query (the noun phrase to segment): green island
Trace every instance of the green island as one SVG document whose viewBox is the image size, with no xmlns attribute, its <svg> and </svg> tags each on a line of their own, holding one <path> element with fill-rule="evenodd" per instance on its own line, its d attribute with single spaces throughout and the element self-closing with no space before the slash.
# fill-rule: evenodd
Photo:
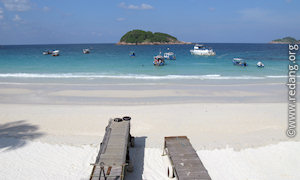
<svg viewBox="0 0 300 180">
<path fill-rule="evenodd" d="M 278 39 L 274 40 L 269 43 L 273 44 L 300 44 L 300 40 L 296 40 L 295 38 L 291 37 L 284 37 L 286 38 Z"/>
<path fill-rule="evenodd" d="M 116 44 L 123 45 L 150 45 L 169 44 L 191 44 L 191 43 L 180 41 L 175 37 L 165 33 L 156 32 L 152 33 L 151 31 L 135 30 L 132 30 L 123 35 L 119 42 Z"/>
</svg>

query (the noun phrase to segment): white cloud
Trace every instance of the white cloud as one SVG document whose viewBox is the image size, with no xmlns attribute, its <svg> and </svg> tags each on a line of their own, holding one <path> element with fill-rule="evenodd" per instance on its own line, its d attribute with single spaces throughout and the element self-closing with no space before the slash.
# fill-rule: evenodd
<svg viewBox="0 0 300 180">
<path fill-rule="evenodd" d="M 4 5 L 5 8 L 10 11 L 27 11 L 31 9 L 30 3 L 29 0 L 0 0 Z"/>
<path fill-rule="evenodd" d="M 41 9 L 45 12 L 47 12 L 51 9 L 49 7 L 45 6 Z"/>
<path fill-rule="evenodd" d="M 124 21 L 126 19 L 121 17 L 119 18 L 117 18 L 116 21 Z"/>
<path fill-rule="evenodd" d="M 4 18 L 3 12 L 4 13 L 2 8 L 0 6 L 0 20 Z"/>
<path fill-rule="evenodd" d="M 153 9 L 153 7 L 151 5 L 147 4 L 142 4 L 141 7 L 141 9 Z"/>
<path fill-rule="evenodd" d="M 144 10 L 153 9 L 153 6 L 152 6 L 148 4 L 142 3 L 144 4 L 138 5 L 134 5 L 132 4 L 128 5 L 127 6 L 125 2 L 121 2 L 119 5 L 119 7 L 126 9 L 139 10 Z"/>
<path fill-rule="evenodd" d="M 13 19 L 13 21 L 18 22 L 22 20 L 22 19 L 17 13 Z"/>
</svg>

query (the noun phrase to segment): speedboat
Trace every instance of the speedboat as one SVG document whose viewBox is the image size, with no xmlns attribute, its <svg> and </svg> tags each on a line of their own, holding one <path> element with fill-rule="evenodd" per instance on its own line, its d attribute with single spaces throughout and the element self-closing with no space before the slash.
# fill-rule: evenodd
<svg viewBox="0 0 300 180">
<path fill-rule="evenodd" d="M 247 66 L 247 64 L 243 59 L 239 58 L 233 58 L 233 61 L 232 61 L 234 65 L 241 66 Z"/>
<path fill-rule="evenodd" d="M 83 49 L 83 53 L 86 54 L 90 53 L 90 49 L 86 48 L 88 49 Z"/>
<path fill-rule="evenodd" d="M 164 59 L 171 60 L 176 60 L 176 57 L 174 53 L 172 52 L 166 52 L 168 53 L 164 53 Z"/>
<path fill-rule="evenodd" d="M 153 65 L 156 66 L 161 66 L 165 65 L 164 57 L 160 55 L 158 55 L 154 57 Z"/>
<path fill-rule="evenodd" d="M 194 47 L 194 49 L 190 50 L 191 54 L 194 55 L 209 56 L 215 56 L 216 54 L 213 49 L 209 48 L 207 48 L 203 45 L 199 44 L 196 44 Z"/>
<path fill-rule="evenodd" d="M 264 64 L 263 63 L 259 61 L 257 64 L 257 67 L 259 67 L 263 68 L 264 66 Z"/>
<path fill-rule="evenodd" d="M 43 55 L 47 55 L 52 54 L 52 51 L 48 50 L 49 51 L 45 51 L 44 50 Z"/>
<path fill-rule="evenodd" d="M 59 56 L 59 52 L 61 52 L 59 50 L 55 50 L 53 51 L 52 52 L 52 56 Z"/>
</svg>

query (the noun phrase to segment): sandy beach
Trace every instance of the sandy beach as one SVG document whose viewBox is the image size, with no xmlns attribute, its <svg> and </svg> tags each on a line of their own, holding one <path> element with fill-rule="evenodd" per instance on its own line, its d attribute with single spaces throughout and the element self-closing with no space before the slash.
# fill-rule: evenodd
<svg viewBox="0 0 300 180">
<path fill-rule="evenodd" d="M 299 57 L 300 29 L 300 0 L 250 1 L 165 1 L 143 0 L 101 1 L 97 0 L 81 1 L 0 0 L 0 180 L 209 180 L 300 180 L 300 90 Z"/>
<path fill-rule="evenodd" d="M 92 169 L 89 164 L 94 162 L 99 149 L 99 144 L 102 140 L 109 118 L 120 117 L 127 115 L 132 117 L 132 125 L 131 132 L 136 138 L 136 147 L 131 150 L 135 168 L 134 172 L 128 174 L 126 179 L 141 179 L 148 180 L 167 179 L 165 166 L 161 156 L 164 136 L 187 135 L 213 180 L 229 179 L 257 179 L 261 180 L 278 179 L 296 180 L 300 178 L 299 172 L 300 162 L 298 155 L 300 148 L 299 136 L 293 139 L 286 138 L 285 132 L 287 125 L 287 118 L 286 87 L 281 82 L 273 83 L 249 82 L 241 84 L 231 83 L 193 83 L 167 82 L 155 83 L 151 82 L 139 83 L 101 83 L 31 82 L 16 82 L 2 81 L 0 87 L 0 176 L 6 179 L 64 179 L 88 179 Z"/>
</svg>

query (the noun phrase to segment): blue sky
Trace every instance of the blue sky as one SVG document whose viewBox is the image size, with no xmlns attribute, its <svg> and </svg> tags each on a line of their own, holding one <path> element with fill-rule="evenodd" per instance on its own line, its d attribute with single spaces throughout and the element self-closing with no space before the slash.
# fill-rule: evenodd
<svg viewBox="0 0 300 180">
<path fill-rule="evenodd" d="M 140 0 L 0 0 L 0 44 L 44 44 L 67 43 L 113 43 L 119 40 L 123 34 L 132 29 L 140 29 L 168 33 L 175 36 L 180 40 L 192 42 L 206 42 L 263 43 L 280 37 L 291 36 L 300 39 L 300 0 L 253 0 L 249 1 L 227 0 Z"/>
</svg>

